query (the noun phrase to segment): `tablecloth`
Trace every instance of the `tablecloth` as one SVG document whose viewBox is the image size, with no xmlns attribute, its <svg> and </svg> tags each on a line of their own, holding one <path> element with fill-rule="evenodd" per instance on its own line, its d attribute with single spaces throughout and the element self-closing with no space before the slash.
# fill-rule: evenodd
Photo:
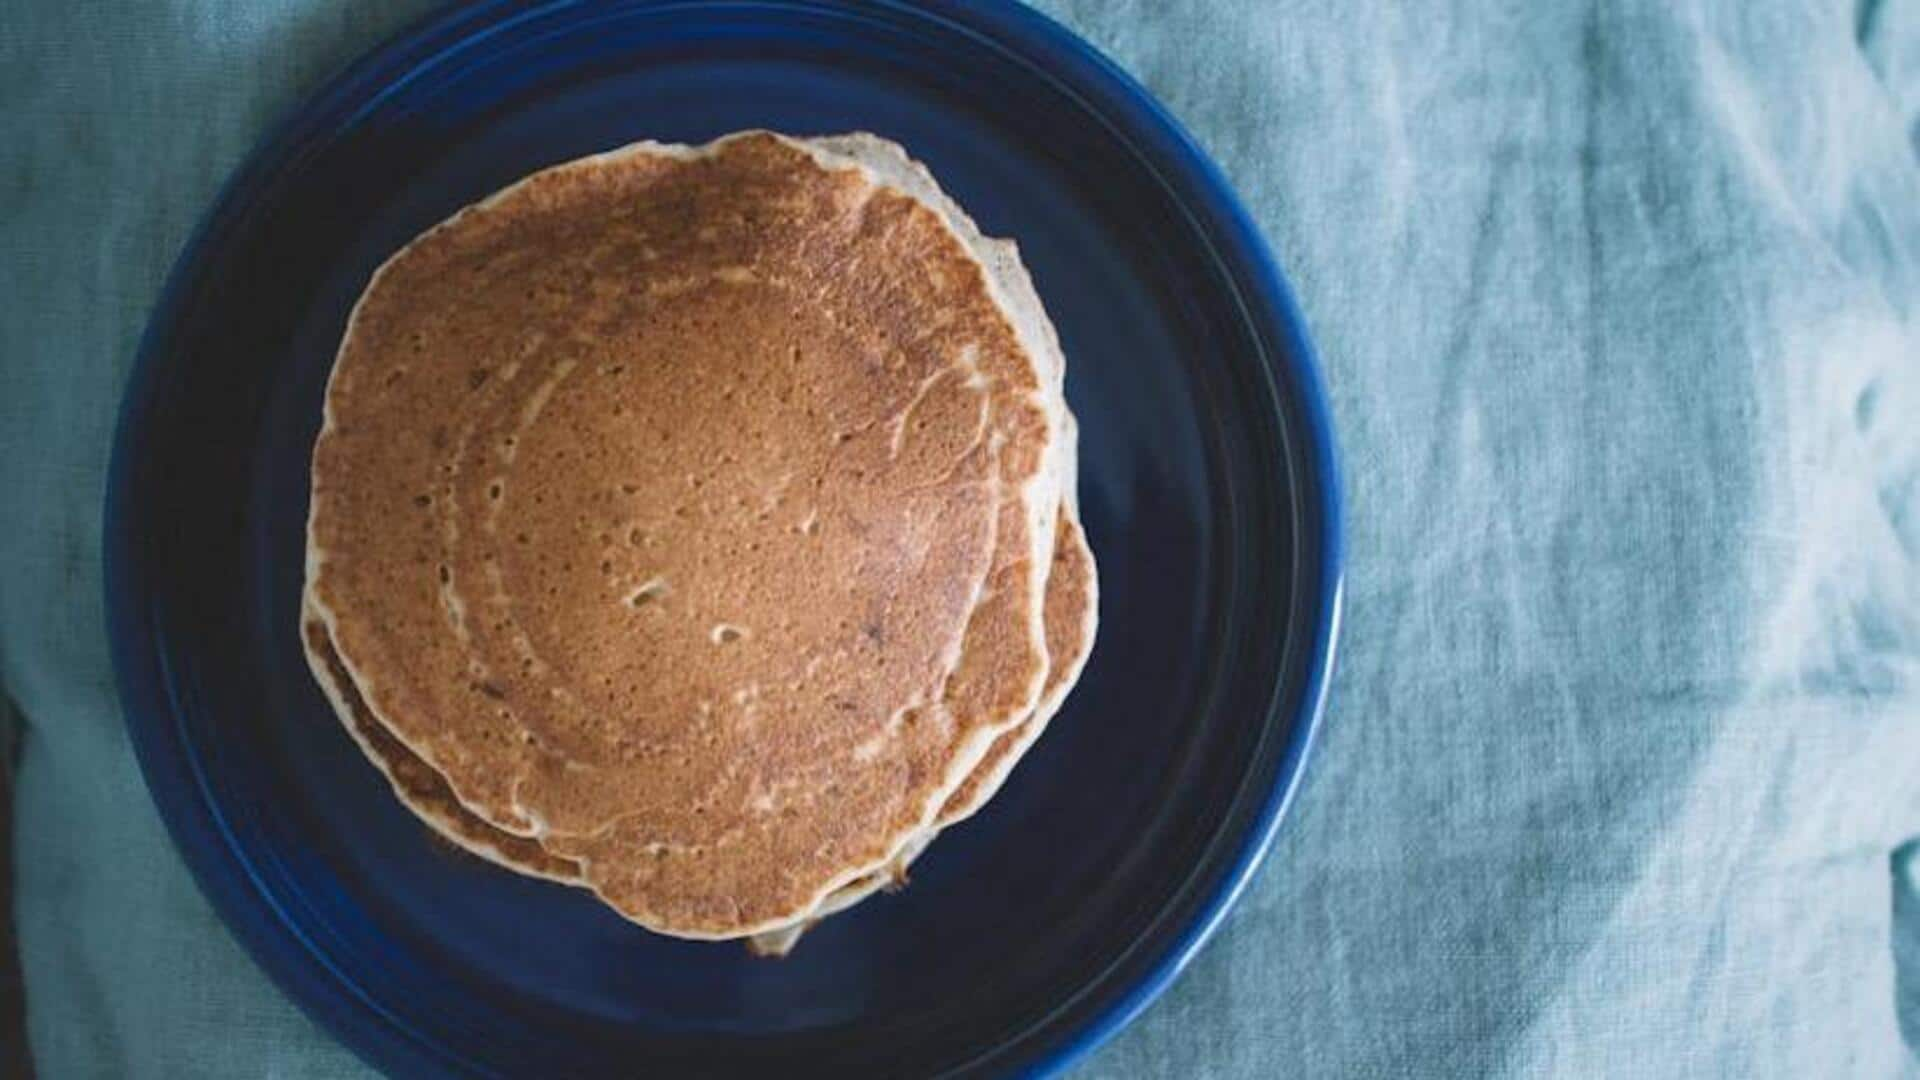
<svg viewBox="0 0 1920 1080">
<path fill-rule="evenodd" d="M 1144 79 L 1223 164 L 1278 250 L 1318 339 L 1345 457 L 1350 605 L 1332 708 L 1307 784 L 1273 854 L 1222 933 L 1160 1003 L 1081 1068 L 1081 1076 L 1894 1076 L 1920 1073 L 1920 866 L 1904 843 L 1920 825 L 1920 3 L 1880 2 L 1052 0 L 1043 5 Z M 364 1071 L 251 966 L 171 851 L 128 750 L 105 653 L 99 559 L 103 476 L 118 393 L 161 278 L 218 185 L 270 119 L 422 6 L 325 0 L 14 0 L 0 20 L 0 683 L 14 707 L 16 898 L 31 1048 L 42 1076 L 338 1077 Z"/>
</svg>

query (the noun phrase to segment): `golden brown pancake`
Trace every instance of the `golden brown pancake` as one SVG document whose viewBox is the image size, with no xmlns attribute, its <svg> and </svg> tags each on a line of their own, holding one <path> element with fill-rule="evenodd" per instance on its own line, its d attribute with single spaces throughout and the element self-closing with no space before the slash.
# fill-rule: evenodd
<svg viewBox="0 0 1920 1080">
<path fill-rule="evenodd" d="M 315 456 L 308 598 L 365 710 L 443 779 L 454 798 L 479 818 L 579 864 L 591 888 L 633 920 L 684 937 L 736 936 L 792 922 L 839 886 L 891 861 L 1004 731 L 1033 709 L 1047 668 L 1040 609 L 1053 502 L 1047 460 L 1059 420 L 1049 395 L 1056 372 L 1011 324 L 978 260 L 940 214 L 866 172 L 774 135 L 754 132 L 694 150 L 643 145 L 540 172 L 425 234 L 382 267 L 357 306 L 334 370 Z"/>
</svg>

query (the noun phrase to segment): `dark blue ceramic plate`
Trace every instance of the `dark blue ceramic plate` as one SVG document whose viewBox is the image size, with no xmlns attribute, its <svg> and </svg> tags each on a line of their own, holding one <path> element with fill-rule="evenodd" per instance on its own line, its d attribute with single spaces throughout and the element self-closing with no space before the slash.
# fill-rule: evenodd
<svg viewBox="0 0 1920 1080">
<path fill-rule="evenodd" d="M 128 390 L 113 460 L 106 535 L 110 623 L 128 722 L 156 803 L 209 897 L 261 965 L 321 1022 L 374 1063 L 403 1074 L 720 1075 L 763 1069 L 862 1076 L 1050 1071 L 1085 1053 L 1143 1008 L 1194 954 L 1260 860 L 1298 778 L 1327 684 L 1339 599 L 1337 489 L 1325 409 L 1300 321 L 1271 258 L 1216 170 L 1140 87 L 1060 27 L 1012 3 L 773 2 L 483 3 L 431 19 L 358 64 L 300 109 L 234 178 L 175 270 Z M 329 364 L 349 307 L 376 264 L 419 230 L 535 168 L 642 138 L 695 141 L 756 125 L 802 134 L 868 129 L 905 143 L 991 234 L 1017 237 L 1070 356 L 1068 395 L 1082 422 L 1082 500 L 1105 591 L 1101 634 L 1084 682 L 998 799 L 918 862 L 913 887 L 825 924 L 786 962 L 754 961 L 736 946 L 675 942 L 634 929 L 582 893 L 500 872 L 430 841 L 340 729 L 306 671 L 296 636 L 309 456 Z"/>
</svg>

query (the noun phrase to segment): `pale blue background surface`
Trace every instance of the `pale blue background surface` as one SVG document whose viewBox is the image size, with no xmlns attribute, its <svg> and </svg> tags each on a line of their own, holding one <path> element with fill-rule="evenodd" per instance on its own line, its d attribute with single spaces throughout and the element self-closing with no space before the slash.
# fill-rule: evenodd
<svg viewBox="0 0 1920 1080">
<path fill-rule="evenodd" d="M 1223 934 L 1159 1005 L 1082 1069 L 1083 1076 L 1888 1076 L 1920 1074 L 1900 1032 L 1920 1030 L 1920 871 L 1893 856 L 1920 816 L 1920 4 L 1644 1 L 1055 2 L 1044 5 L 1140 75 L 1224 164 L 1277 248 L 1318 337 L 1345 453 L 1351 552 L 1348 623 L 1332 712 L 1294 819 Z M 161 278 L 219 183 L 274 115 L 422 6 L 267 0 L 104 3 L 16 0 L 0 19 L 0 681 L 17 712 L 17 899 L 33 1051 L 43 1076 L 334 1077 L 363 1071 L 265 981 L 215 919 L 170 848 L 132 761 L 114 700 L 98 597 L 102 483 L 118 391 Z"/>
</svg>

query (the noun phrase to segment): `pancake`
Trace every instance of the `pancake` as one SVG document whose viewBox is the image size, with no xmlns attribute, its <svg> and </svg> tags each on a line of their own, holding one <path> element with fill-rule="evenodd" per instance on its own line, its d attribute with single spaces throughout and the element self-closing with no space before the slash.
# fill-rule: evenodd
<svg viewBox="0 0 1920 1080">
<path fill-rule="evenodd" d="M 889 863 L 928 824 L 1001 733 L 1032 711 L 1047 671 L 1041 600 L 1058 486 L 1048 462 L 1059 424 L 1057 347 L 1047 330 L 1016 326 L 981 261 L 945 217 L 865 168 L 764 132 L 692 149 L 644 144 L 540 172 L 423 235 L 382 267 L 355 309 L 329 385 L 326 421 L 315 449 L 307 598 L 338 661 L 321 679 L 349 682 L 371 718 L 445 781 L 447 793 L 477 818 L 577 864 L 595 892 L 637 923 L 684 937 L 732 937 L 791 923 L 841 886 Z"/>
</svg>

